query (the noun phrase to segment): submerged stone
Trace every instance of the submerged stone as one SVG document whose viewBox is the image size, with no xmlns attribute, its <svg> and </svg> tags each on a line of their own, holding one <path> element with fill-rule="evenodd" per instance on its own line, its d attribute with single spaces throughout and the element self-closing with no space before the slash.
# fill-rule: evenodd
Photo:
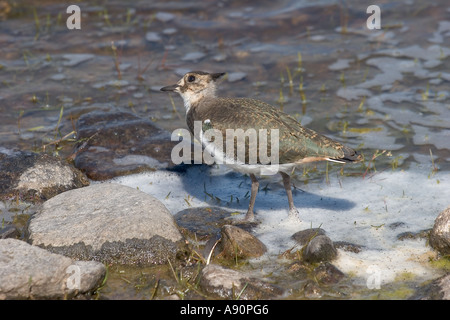
<svg viewBox="0 0 450 320">
<path fill-rule="evenodd" d="M 76 167 L 84 171 L 89 178 L 95 180 L 103 180 L 112 178 L 117 176 L 170 167 L 172 165 L 171 156 L 172 148 L 179 142 L 171 142 L 170 133 L 159 128 L 150 121 L 139 117 L 131 113 L 120 111 L 113 111 L 106 113 L 99 110 L 81 115 L 77 123 L 77 132 L 80 142 L 74 150 L 75 158 L 74 162 Z"/>
<path fill-rule="evenodd" d="M 199 284 L 202 290 L 208 294 L 223 299 L 236 299 L 238 298 L 244 300 L 267 299 L 274 298 L 282 294 L 284 292 L 279 287 L 264 281 L 250 277 L 242 272 L 222 267 L 218 265 L 209 264 L 202 270 Z"/>
</svg>

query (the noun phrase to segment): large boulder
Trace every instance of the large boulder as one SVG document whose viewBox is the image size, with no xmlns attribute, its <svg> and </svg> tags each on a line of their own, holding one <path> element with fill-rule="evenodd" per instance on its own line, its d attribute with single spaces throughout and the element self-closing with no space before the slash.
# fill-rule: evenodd
<svg viewBox="0 0 450 320">
<path fill-rule="evenodd" d="M 185 242 L 176 225 L 172 215 L 160 201 L 152 196 L 133 188 L 117 184 L 104 183 L 65 192 L 45 202 L 32 219 L 29 226 L 30 241 L 34 244 L 54 252 L 81 260 L 94 260 L 111 263 L 144 265 L 149 264 L 165 264 L 169 258 L 173 261 L 179 256 L 186 252 Z"/>
<path fill-rule="evenodd" d="M 79 294 L 89 293 L 95 290 L 102 282 L 106 273 L 106 267 L 101 263 L 93 261 L 77 261 L 61 255 L 51 253 L 45 250 L 27 243 L 23 241 L 14 239 L 0 239 L 0 300 L 5 299 L 54 299 L 71 298 Z"/>
</svg>

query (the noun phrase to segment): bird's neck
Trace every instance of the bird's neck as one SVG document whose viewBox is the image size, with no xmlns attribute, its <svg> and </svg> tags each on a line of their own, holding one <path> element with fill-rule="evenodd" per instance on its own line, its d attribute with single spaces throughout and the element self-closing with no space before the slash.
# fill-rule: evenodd
<svg viewBox="0 0 450 320">
<path fill-rule="evenodd" d="M 194 107 L 202 103 L 202 101 L 213 99 L 217 98 L 216 94 L 216 90 L 215 86 L 210 86 L 198 92 L 192 92 L 190 91 L 183 93 L 182 97 L 183 99 L 185 108 L 187 113 Z"/>
</svg>

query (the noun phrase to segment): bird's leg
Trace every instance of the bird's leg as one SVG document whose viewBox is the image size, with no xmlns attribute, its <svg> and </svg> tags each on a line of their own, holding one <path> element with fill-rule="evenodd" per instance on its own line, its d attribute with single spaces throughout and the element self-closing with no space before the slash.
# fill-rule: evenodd
<svg viewBox="0 0 450 320">
<path fill-rule="evenodd" d="M 251 182 L 252 180 L 251 190 L 251 194 L 249 206 L 248 210 L 244 219 L 246 221 L 254 221 L 254 215 L 253 211 L 257 193 L 259 188 L 259 183 L 255 175 L 254 174 L 250 174 Z"/>
<path fill-rule="evenodd" d="M 288 199 L 289 205 L 289 217 L 295 218 L 295 219 L 299 220 L 299 213 L 294 204 L 293 199 L 290 181 L 290 177 L 289 175 L 285 173 L 280 171 L 281 176 L 282 176 L 284 187 L 285 188 Z"/>
</svg>

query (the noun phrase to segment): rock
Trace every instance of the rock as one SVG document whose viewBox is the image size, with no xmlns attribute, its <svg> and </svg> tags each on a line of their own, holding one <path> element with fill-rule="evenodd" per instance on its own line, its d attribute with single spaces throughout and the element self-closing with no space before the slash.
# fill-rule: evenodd
<svg viewBox="0 0 450 320">
<path fill-rule="evenodd" d="M 397 239 L 401 241 L 406 240 L 413 240 L 424 239 L 428 238 L 430 230 L 421 230 L 417 232 L 409 232 L 409 231 L 401 233 L 397 235 Z"/>
<path fill-rule="evenodd" d="M 145 36 L 146 40 L 150 42 L 160 42 L 162 40 L 160 36 L 157 32 L 147 32 Z"/>
<path fill-rule="evenodd" d="M 333 243 L 329 237 L 324 235 L 320 235 L 313 238 L 306 246 L 303 251 L 303 259 L 307 262 L 311 263 L 315 263 L 329 261 L 334 260 L 337 256 L 337 251 L 334 246 Z"/>
<path fill-rule="evenodd" d="M 20 237 L 20 233 L 16 227 L 12 225 L 6 225 L 5 227 L 1 227 L 0 230 L 0 239 L 14 238 L 18 238 Z"/>
<path fill-rule="evenodd" d="M 94 260 L 109 263 L 146 265 L 167 263 L 168 259 L 174 260 L 185 253 L 185 243 L 182 236 L 178 230 L 172 215 L 160 201 L 152 196 L 133 188 L 117 184 L 108 184 L 104 183 L 69 191 L 61 194 L 45 202 L 31 220 L 29 227 L 30 240 L 33 244 L 78 260 Z"/>
<path fill-rule="evenodd" d="M 444 211 L 440 213 L 436 219 L 433 227 L 430 233 L 429 238 L 431 247 L 436 250 L 443 255 L 450 255 L 450 206 L 444 210 Z"/>
<path fill-rule="evenodd" d="M 228 80 L 228 82 L 235 82 L 239 81 L 243 79 L 247 76 L 247 74 L 243 72 L 231 72 L 233 73 L 229 73 L 227 78 Z"/>
<path fill-rule="evenodd" d="M 232 258 L 233 259 L 238 258 L 243 259 L 254 258 L 259 257 L 264 254 L 267 250 L 266 246 L 259 240 L 254 236 L 248 232 L 238 227 L 230 225 L 226 225 L 222 227 L 221 251 L 220 255 L 224 257 Z"/>
<path fill-rule="evenodd" d="M 316 236 L 320 235 L 324 235 L 326 234 L 325 230 L 324 230 L 320 228 L 309 228 L 311 229 L 307 229 L 299 231 L 292 235 L 291 238 L 293 239 L 301 245 L 306 245 L 310 240 Z"/>
<path fill-rule="evenodd" d="M 321 284 L 328 285 L 336 284 L 342 280 L 345 276 L 345 274 L 336 267 L 333 265 L 327 262 L 325 262 L 319 266 L 314 269 L 314 273 L 315 279 L 317 279 Z"/>
<path fill-rule="evenodd" d="M 181 59 L 183 61 L 197 62 L 198 61 L 202 59 L 206 56 L 206 54 L 202 52 L 188 52 L 190 53 L 186 53 Z"/>
<path fill-rule="evenodd" d="M 450 273 L 449 273 L 435 280 L 428 284 L 423 286 L 416 291 L 413 296 L 410 297 L 409 300 L 450 300 Z"/>
<path fill-rule="evenodd" d="M 356 244 L 344 241 L 336 241 L 332 243 L 334 245 L 336 249 L 341 249 L 348 252 L 359 253 L 363 248 L 363 246 Z"/>
<path fill-rule="evenodd" d="M 77 131 L 78 139 L 82 141 L 76 147 L 74 151 L 75 157 L 75 166 L 85 172 L 88 177 L 93 180 L 106 180 L 117 176 L 170 167 L 172 165 L 171 156 L 172 149 L 178 142 L 172 142 L 170 133 L 157 127 L 150 121 L 139 117 L 132 113 L 114 110 L 107 113 L 103 111 L 95 111 L 81 115 L 77 122 Z"/>
<path fill-rule="evenodd" d="M 40 154 L 24 151 L 11 151 L 7 153 L 0 152 L 0 199 L 16 198 L 18 195 L 20 200 L 38 202 L 48 199 L 64 191 L 89 185 L 89 181 L 83 173 L 65 161 L 55 157 L 44 154 Z"/>
<path fill-rule="evenodd" d="M 276 297 L 282 294 L 283 290 L 274 285 L 258 279 L 248 277 L 244 273 L 213 264 L 209 264 L 202 270 L 199 284 L 202 289 L 203 290 L 210 295 L 225 299 L 237 299 L 237 298 L 245 300 L 268 299 Z"/>
<path fill-rule="evenodd" d="M 93 59 L 96 56 L 92 54 L 64 54 L 63 57 L 63 59 L 68 60 L 64 62 L 63 63 L 64 66 L 73 67 L 78 65 L 86 61 Z"/>
<path fill-rule="evenodd" d="M 105 276 L 106 272 L 105 266 L 101 262 L 87 261 L 76 261 L 58 254 L 54 254 L 35 246 L 30 245 L 23 241 L 14 239 L 2 239 L 0 242 L 0 300 L 7 299 L 54 299 L 71 298 L 81 293 L 82 294 L 93 292 L 101 283 Z"/>
<path fill-rule="evenodd" d="M 286 271 L 292 276 L 296 279 L 303 279 L 301 280 L 307 279 L 310 269 L 309 265 L 305 263 L 302 261 L 296 261 L 289 265 L 289 266 Z"/>
<path fill-rule="evenodd" d="M 323 295 L 322 289 L 319 286 L 315 281 L 309 280 L 308 280 L 304 286 L 303 291 L 306 299 L 318 299 L 322 297 Z"/>
<path fill-rule="evenodd" d="M 218 207 L 198 207 L 196 208 L 190 208 L 180 211 L 174 215 L 177 225 L 188 233 L 195 234 L 200 239 L 208 238 L 212 235 L 218 234 L 223 226 L 230 221 L 225 219 L 231 217 L 231 212 Z"/>
</svg>

